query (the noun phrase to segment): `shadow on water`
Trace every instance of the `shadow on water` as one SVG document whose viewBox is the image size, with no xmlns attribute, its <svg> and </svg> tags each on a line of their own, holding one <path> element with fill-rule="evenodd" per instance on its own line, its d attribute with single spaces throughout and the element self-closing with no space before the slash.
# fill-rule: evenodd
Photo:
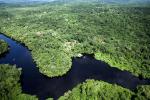
<svg viewBox="0 0 150 100">
<path fill-rule="evenodd" d="M 0 35 L 0 39 L 2 39 L 8 43 L 10 47 L 10 51 L 3 57 L 0 58 L 0 64 L 9 64 L 13 65 L 16 64 L 17 66 L 22 68 L 21 83 L 22 88 L 23 92 L 28 94 L 35 95 L 41 100 L 43 100 L 49 97 L 53 97 L 56 100 L 66 92 L 72 89 L 80 83 L 84 82 L 87 79 L 103 80 L 104 81 L 113 84 L 117 84 L 121 86 L 129 89 L 132 90 L 136 89 L 137 85 L 148 84 L 150 84 L 150 80 L 148 79 L 141 79 L 131 74 L 130 72 L 126 71 L 122 71 L 116 68 L 112 67 L 110 67 L 107 63 L 97 60 L 91 55 L 85 54 L 84 53 L 82 57 L 73 57 L 72 60 L 72 66 L 71 70 L 61 77 L 58 77 L 50 78 L 40 73 L 33 60 L 30 51 L 25 47 L 13 40 L 1 34 Z"/>
</svg>

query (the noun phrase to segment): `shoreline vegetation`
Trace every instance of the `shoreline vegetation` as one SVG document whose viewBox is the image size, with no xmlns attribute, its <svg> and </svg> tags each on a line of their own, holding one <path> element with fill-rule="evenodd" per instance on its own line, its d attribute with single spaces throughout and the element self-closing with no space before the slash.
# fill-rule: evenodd
<svg viewBox="0 0 150 100">
<path fill-rule="evenodd" d="M 1 55 L 9 50 L 9 46 L 8 45 L 5 41 L 1 40 L 0 41 L 0 55 Z"/>
<path fill-rule="evenodd" d="M 108 5 L 93 4 L 71 5 L 58 5 L 42 4 L 44 5 L 20 6 L 0 6 L 0 32 L 1 32 L 10 37 L 25 44 L 31 51 L 32 56 L 38 67 L 40 72 L 50 77 L 61 76 L 67 72 L 71 67 L 72 57 L 80 55 L 82 53 L 95 54 L 96 59 L 104 61 L 114 67 L 116 67 L 122 70 L 126 70 L 132 73 L 137 76 L 141 76 L 145 78 L 150 78 L 150 39 L 150 7 L 140 7 L 124 6 L 126 7 L 117 6 L 113 7 Z M 70 99 L 75 100 L 79 99 L 83 96 L 83 100 L 89 99 L 93 100 L 98 98 L 107 99 L 119 99 L 117 98 L 126 99 L 141 100 L 150 99 L 150 86 L 148 85 L 138 86 L 136 91 L 133 92 L 129 90 L 116 85 L 107 83 L 102 81 L 89 80 L 75 87 L 73 90 L 69 91 L 59 98 L 61 100 L 66 100 Z M 0 82 L 1 86 L 0 90 L 5 92 L 0 92 L 1 96 L 5 99 L 18 100 L 22 99 L 23 100 L 30 98 L 29 100 L 33 100 L 38 99 L 34 96 L 30 97 L 29 95 L 23 94 L 21 92 L 21 87 L 19 81 L 21 71 L 18 69 L 9 65 L 0 65 Z M 8 48 L 5 43 L 0 40 L 0 48 L 2 44 L 3 46 Z M 0 54 L 4 52 L 1 48 L 0 50 Z"/>
</svg>

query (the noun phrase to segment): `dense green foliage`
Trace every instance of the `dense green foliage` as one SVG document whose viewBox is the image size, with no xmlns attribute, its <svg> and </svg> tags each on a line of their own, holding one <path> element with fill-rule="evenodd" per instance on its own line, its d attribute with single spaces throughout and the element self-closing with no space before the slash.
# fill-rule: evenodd
<svg viewBox="0 0 150 100">
<path fill-rule="evenodd" d="M 44 4 L 46 5 L 22 6 L 17 7 L 13 6 L 9 7 L 2 6 L 0 12 L 0 31 L 22 42 L 32 50 L 32 54 L 34 59 L 39 67 L 41 72 L 51 77 L 56 76 L 62 75 L 70 69 L 71 65 L 71 57 L 79 54 L 80 53 L 95 53 L 96 58 L 105 61 L 111 65 L 118 68 L 132 72 L 137 75 L 141 75 L 145 77 L 150 77 L 150 42 L 150 7 L 118 6 L 113 5 L 113 6 L 97 4 L 67 5 L 58 5 Z"/>
<path fill-rule="evenodd" d="M 88 80 L 87 82 L 79 85 L 71 91 L 67 92 L 64 96 L 60 97 L 59 100 L 131 100 L 131 98 L 134 93 L 128 90 L 116 85 L 112 85 L 105 82 L 101 81 Z"/>
<path fill-rule="evenodd" d="M 5 65 L 0 65 L 0 99 L 3 100 L 37 100 L 36 97 L 25 94 L 22 94 L 21 91 L 21 87 L 19 83 L 18 82 L 20 78 L 21 70 L 16 68 L 15 66 Z"/>
<path fill-rule="evenodd" d="M 68 5 L 70 4 L 62 5 L 63 4 L 58 5 L 44 4 L 45 5 L 21 6 L 0 6 L 0 31 L 13 38 L 26 44 L 31 51 L 34 60 L 39 68 L 41 73 L 51 77 L 62 75 L 66 73 L 71 67 L 71 57 L 76 56 L 81 53 L 94 53 L 96 58 L 104 61 L 108 63 L 112 66 L 123 70 L 127 70 L 131 72 L 136 75 L 141 75 L 144 77 L 150 78 L 150 11 L 150 7 L 128 6 L 123 6 L 94 4 Z M 139 86 L 135 93 L 116 85 L 112 85 L 105 82 L 99 81 L 90 80 L 82 84 L 80 84 L 71 91 L 67 92 L 64 96 L 60 97 L 60 100 L 80 100 L 82 97 L 82 100 L 88 99 L 92 100 L 96 100 L 100 98 L 108 100 L 111 99 L 134 99 L 132 100 L 150 99 L 150 90 L 149 86 Z M 26 100 L 28 98 L 25 94 L 21 94 L 20 85 L 17 83 L 19 79 L 20 72 L 15 68 L 6 67 L 9 65 L 0 65 L 0 78 L 1 76 L 0 85 L 0 96 L 4 98 L 10 98 L 14 99 L 19 98 Z M 6 88 L 5 90 L 4 85 Z"/>
<path fill-rule="evenodd" d="M 133 97 L 135 100 L 149 100 L 150 98 L 150 85 L 144 85 L 146 86 L 142 85 L 144 86 L 138 86 L 136 94 L 138 94 Z"/>
<path fill-rule="evenodd" d="M 5 42 L 1 40 L 0 41 L 0 55 L 8 50 L 8 44 Z"/>
</svg>

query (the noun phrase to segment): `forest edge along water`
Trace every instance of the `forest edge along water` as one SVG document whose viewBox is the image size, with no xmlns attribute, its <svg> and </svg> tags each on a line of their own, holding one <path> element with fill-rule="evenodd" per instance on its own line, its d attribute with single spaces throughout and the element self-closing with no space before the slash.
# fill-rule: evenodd
<svg viewBox="0 0 150 100">
<path fill-rule="evenodd" d="M 28 94 L 35 95 L 41 100 L 44 100 L 49 97 L 53 97 L 56 100 L 66 92 L 72 89 L 80 83 L 84 82 L 86 79 L 90 79 L 101 80 L 112 84 L 116 84 L 125 88 L 129 89 L 133 91 L 136 89 L 137 85 L 143 85 L 150 84 L 150 79 L 142 79 L 131 74 L 130 72 L 126 71 L 122 71 L 116 68 L 112 67 L 106 63 L 102 61 L 98 60 L 96 60 L 92 54 L 85 54 L 84 53 L 82 57 L 72 57 L 72 66 L 70 70 L 64 75 L 63 76 L 50 78 L 46 76 L 39 72 L 38 67 L 37 69 L 36 64 L 32 58 L 30 51 L 26 47 L 14 40 L 2 34 L 0 34 L 0 38 L 9 44 L 10 50 L 5 55 L 0 57 L 0 64 L 6 64 L 15 65 L 19 68 L 22 68 L 22 73 L 20 79 L 21 84 L 23 92 Z"/>
</svg>

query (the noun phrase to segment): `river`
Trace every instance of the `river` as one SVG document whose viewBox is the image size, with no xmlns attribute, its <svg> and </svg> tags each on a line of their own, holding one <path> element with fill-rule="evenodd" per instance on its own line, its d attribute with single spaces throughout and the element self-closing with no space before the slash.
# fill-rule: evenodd
<svg viewBox="0 0 150 100">
<path fill-rule="evenodd" d="M 132 90 L 132 91 L 136 89 L 137 85 L 139 85 L 150 84 L 150 80 L 148 79 L 141 79 L 131 74 L 130 72 L 126 71 L 121 71 L 121 70 L 111 66 L 104 62 L 99 60 L 97 60 L 92 56 L 94 55 L 87 54 L 83 54 L 83 56 L 81 57 L 73 57 L 72 60 L 72 66 L 69 72 L 68 72 L 64 75 L 60 77 L 56 77 L 50 78 L 40 73 L 38 67 L 36 67 L 36 64 L 32 58 L 32 56 L 30 52 L 27 47 L 26 47 L 12 39 L 2 34 L 0 34 L 0 38 L 8 43 L 10 47 L 10 50 L 5 55 L 0 58 L 0 64 L 8 64 L 13 65 L 15 64 L 18 68 L 22 68 L 22 73 L 20 79 L 21 84 L 23 93 L 31 94 L 32 95 L 36 95 L 40 100 L 44 100 L 49 97 L 55 98 L 53 99 L 56 100 L 66 92 L 69 90 L 71 90 L 80 83 L 84 82 L 86 79 L 90 79 L 101 80 L 112 84 L 116 84 L 125 88 Z"/>
</svg>

